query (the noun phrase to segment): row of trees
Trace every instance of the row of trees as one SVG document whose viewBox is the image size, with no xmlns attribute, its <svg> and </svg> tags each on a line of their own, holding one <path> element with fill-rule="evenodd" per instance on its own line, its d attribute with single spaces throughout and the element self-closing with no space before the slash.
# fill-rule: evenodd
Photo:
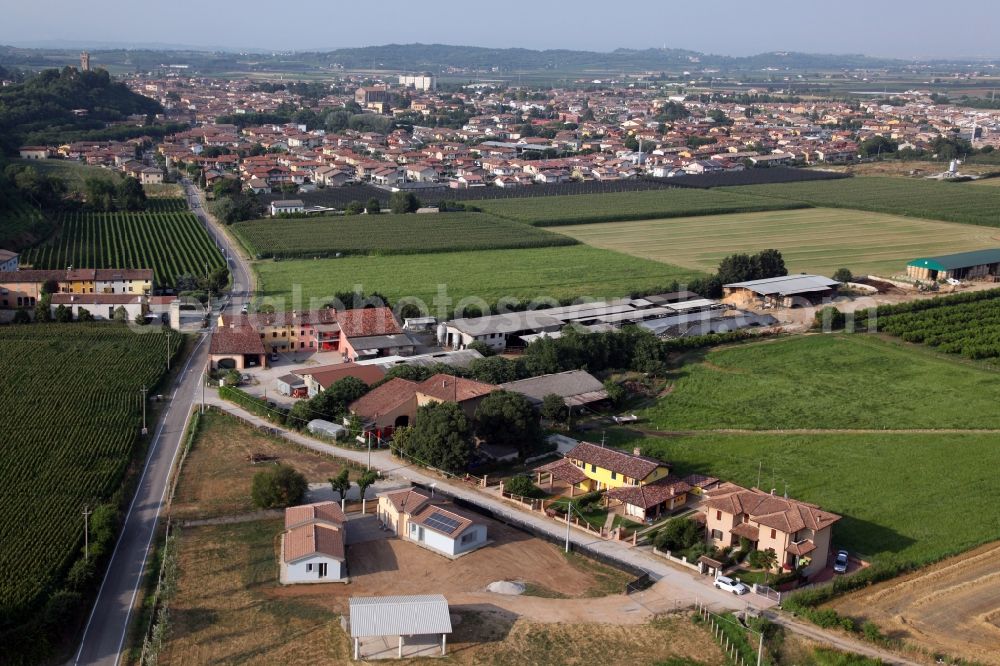
<svg viewBox="0 0 1000 666">
<path fill-rule="evenodd" d="M 87 207 L 92 210 L 101 212 L 130 211 L 140 211 L 145 210 L 147 202 L 146 194 L 139 180 L 132 176 L 128 176 L 116 183 L 108 178 L 92 177 L 85 180 L 84 191 Z"/>
</svg>

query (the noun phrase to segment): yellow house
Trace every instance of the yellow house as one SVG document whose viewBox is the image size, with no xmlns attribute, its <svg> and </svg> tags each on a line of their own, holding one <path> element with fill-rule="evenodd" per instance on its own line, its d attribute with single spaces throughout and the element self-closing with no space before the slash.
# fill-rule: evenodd
<svg viewBox="0 0 1000 666">
<path fill-rule="evenodd" d="M 614 449 L 606 448 L 585 442 L 581 442 L 566 454 L 566 459 L 580 470 L 586 478 L 578 483 L 577 487 L 585 491 L 590 491 L 631 486 L 643 486 L 667 477 L 670 473 L 666 463 L 653 458 L 642 456 L 637 448 L 630 454 Z"/>
</svg>

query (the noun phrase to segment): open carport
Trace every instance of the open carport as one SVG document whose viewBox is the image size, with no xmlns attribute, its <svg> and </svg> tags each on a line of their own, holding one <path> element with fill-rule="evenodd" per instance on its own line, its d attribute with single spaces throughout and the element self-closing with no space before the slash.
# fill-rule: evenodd
<svg viewBox="0 0 1000 666">
<path fill-rule="evenodd" d="M 354 597 L 349 600 L 349 634 L 353 642 L 353 656 L 355 660 L 444 655 L 446 651 L 446 636 L 452 632 L 448 602 L 442 594 L 431 595 L 368 597 Z"/>
</svg>

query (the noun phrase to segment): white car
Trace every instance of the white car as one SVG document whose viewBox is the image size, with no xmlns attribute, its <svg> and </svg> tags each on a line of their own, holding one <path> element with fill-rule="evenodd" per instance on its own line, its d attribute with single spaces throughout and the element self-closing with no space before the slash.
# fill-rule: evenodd
<svg viewBox="0 0 1000 666">
<path fill-rule="evenodd" d="M 714 587 L 721 590 L 733 592 L 733 594 L 740 595 L 746 594 L 750 591 L 748 587 L 738 580 L 723 576 L 719 576 L 714 583 Z"/>
<path fill-rule="evenodd" d="M 847 550 L 839 550 L 836 555 L 834 562 L 833 569 L 835 573 L 843 574 L 847 572 L 848 566 L 849 555 Z"/>
</svg>

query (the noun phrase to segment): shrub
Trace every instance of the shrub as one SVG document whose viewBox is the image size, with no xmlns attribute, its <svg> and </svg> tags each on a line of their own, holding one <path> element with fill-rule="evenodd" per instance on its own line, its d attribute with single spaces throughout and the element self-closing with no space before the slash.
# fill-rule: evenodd
<svg viewBox="0 0 1000 666">
<path fill-rule="evenodd" d="M 866 621 L 861 625 L 861 630 L 866 639 L 873 642 L 879 642 L 883 637 L 882 633 L 878 625 L 870 621 Z"/>
<path fill-rule="evenodd" d="M 848 268 L 842 267 L 835 272 L 832 277 L 835 280 L 839 282 L 844 282 L 844 283 L 853 281 L 853 274 Z"/>
<path fill-rule="evenodd" d="M 703 529 L 700 524 L 688 518 L 678 518 L 668 522 L 666 526 L 659 531 L 654 540 L 654 544 L 658 549 L 679 552 L 690 548 L 702 541 Z"/>
<path fill-rule="evenodd" d="M 308 485 L 304 476 L 289 466 L 282 465 L 259 472 L 254 476 L 252 483 L 251 496 L 255 506 L 265 509 L 283 508 L 300 503 L 304 495 Z"/>
<path fill-rule="evenodd" d="M 530 498 L 536 498 L 544 496 L 544 492 L 534 484 L 529 476 L 520 475 L 511 478 L 504 482 L 504 489 L 508 492 L 512 494 Z"/>
</svg>

